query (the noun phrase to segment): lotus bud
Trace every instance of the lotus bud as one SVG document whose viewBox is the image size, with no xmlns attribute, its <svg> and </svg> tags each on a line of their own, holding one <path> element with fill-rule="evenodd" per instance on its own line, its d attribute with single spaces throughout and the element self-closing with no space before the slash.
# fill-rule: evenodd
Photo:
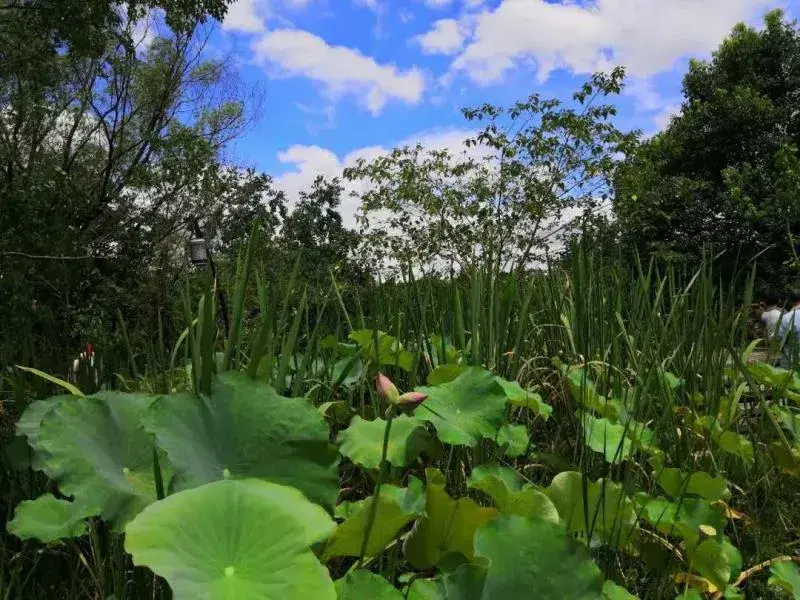
<svg viewBox="0 0 800 600">
<path fill-rule="evenodd" d="M 397 403 L 398 408 L 404 411 L 410 411 L 416 408 L 427 399 L 427 395 L 421 392 L 411 391 L 413 392 L 408 392 L 400 396 Z"/>
<path fill-rule="evenodd" d="M 399 391 L 389 378 L 381 373 L 379 373 L 376 378 L 376 388 L 380 396 L 389 402 L 390 404 L 395 405 L 398 403 L 400 396 Z"/>
</svg>

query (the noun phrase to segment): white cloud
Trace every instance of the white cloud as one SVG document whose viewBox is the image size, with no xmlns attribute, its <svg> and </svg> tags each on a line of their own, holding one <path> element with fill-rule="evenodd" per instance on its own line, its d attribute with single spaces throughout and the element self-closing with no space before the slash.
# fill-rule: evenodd
<svg viewBox="0 0 800 600">
<path fill-rule="evenodd" d="M 670 104 L 663 108 L 661 112 L 655 117 L 654 121 L 659 131 L 664 130 L 670 123 L 673 117 L 679 114 L 681 109 L 680 104 Z"/>
<path fill-rule="evenodd" d="M 448 7 L 451 3 L 452 0 L 425 0 L 425 4 L 429 7 L 435 9 L 440 9 Z"/>
<path fill-rule="evenodd" d="M 248 33 L 259 33 L 265 30 L 265 20 L 267 8 L 266 4 L 266 0 L 237 0 L 229 6 L 222 25 L 223 29 Z"/>
<path fill-rule="evenodd" d="M 369 146 L 354 150 L 341 157 L 329 150 L 316 146 L 294 145 L 279 153 L 278 161 L 292 168 L 275 179 L 277 187 L 285 192 L 290 205 L 294 206 L 298 200 L 300 191 L 308 190 L 316 177 L 322 175 L 328 178 L 341 177 L 344 169 L 355 165 L 358 159 L 372 160 L 388 153 L 390 148 L 382 146 Z M 475 134 L 472 130 L 452 128 L 422 132 L 399 141 L 396 146 L 414 145 L 420 143 L 423 147 L 433 150 L 447 149 L 455 154 L 466 151 L 462 141 Z M 356 226 L 355 218 L 359 205 L 358 199 L 350 197 L 352 191 L 366 191 L 366 183 L 344 181 L 345 188 L 340 209 L 345 226 L 353 228 Z M 471 148 L 470 153 L 481 152 L 481 149 Z"/>
<path fill-rule="evenodd" d="M 473 40 L 453 63 L 453 69 L 466 71 L 474 81 L 481 83 L 496 82 L 518 62 L 532 59 L 536 62 L 539 79 L 543 81 L 554 69 L 563 68 L 582 74 L 608 68 L 613 64 L 624 64 L 633 76 L 646 77 L 673 68 L 678 59 L 687 55 L 706 54 L 724 38 L 734 24 L 742 20 L 749 21 L 766 7 L 774 5 L 776 0 L 600 0 L 582 5 L 575 2 L 553 3 L 542 0 L 504 0 L 495 10 L 482 12 L 477 17 Z"/>
<path fill-rule="evenodd" d="M 465 40 L 468 31 L 464 24 L 454 19 L 441 19 L 434 23 L 432 29 L 425 33 L 414 38 L 426 54 L 444 54 L 449 55 L 454 54 L 461 49 Z"/>
<path fill-rule="evenodd" d="M 276 76 L 303 76 L 323 84 L 334 98 L 347 94 L 357 95 L 368 110 L 374 115 L 379 114 L 388 101 L 395 99 L 410 104 L 417 104 L 423 96 L 425 82 L 422 73 L 416 68 L 401 70 L 390 64 L 381 64 L 355 49 L 330 45 L 318 36 L 305 31 L 293 29 L 284 29 L 269 32 L 254 43 L 253 47 L 257 61 L 278 69 Z"/>
</svg>

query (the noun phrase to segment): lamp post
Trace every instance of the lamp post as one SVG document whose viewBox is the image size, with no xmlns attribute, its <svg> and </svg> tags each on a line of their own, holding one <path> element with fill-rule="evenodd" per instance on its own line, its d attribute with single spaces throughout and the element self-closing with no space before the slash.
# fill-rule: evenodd
<svg viewBox="0 0 800 600">
<path fill-rule="evenodd" d="M 226 341 L 229 338 L 230 328 L 226 301 L 224 291 L 220 288 L 215 264 L 207 242 L 202 232 L 196 219 L 192 223 L 194 237 L 189 240 L 187 246 L 189 259 L 192 264 L 199 267 L 208 265 L 213 279 L 213 285 L 216 291 L 224 328 L 225 336 Z"/>
</svg>

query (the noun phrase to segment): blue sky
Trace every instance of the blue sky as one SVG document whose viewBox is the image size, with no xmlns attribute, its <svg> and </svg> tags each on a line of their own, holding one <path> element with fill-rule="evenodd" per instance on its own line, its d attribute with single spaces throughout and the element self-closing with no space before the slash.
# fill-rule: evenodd
<svg viewBox="0 0 800 600">
<path fill-rule="evenodd" d="M 663 126 L 681 102 L 681 79 L 690 57 L 707 57 L 739 20 L 758 25 L 767 9 L 781 7 L 796 16 L 800 0 L 238 0 L 212 41 L 213 49 L 232 59 L 243 81 L 264 93 L 263 103 L 256 122 L 231 151 L 230 160 L 271 173 L 291 197 L 318 174 L 336 175 L 357 156 L 372 157 L 400 143 L 419 142 L 434 147 L 457 148 L 468 129 L 459 108 L 487 102 L 505 105 L 537 91 L 546 96 L 567 97 L 594 71 L 622 64 L 629 70 L 628 88 L 620 100 L 619 126 L 653 133 Z"/>
</svg>

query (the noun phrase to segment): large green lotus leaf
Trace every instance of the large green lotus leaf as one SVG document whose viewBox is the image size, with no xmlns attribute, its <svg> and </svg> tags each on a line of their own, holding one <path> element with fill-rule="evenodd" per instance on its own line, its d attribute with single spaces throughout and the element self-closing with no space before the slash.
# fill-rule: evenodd
<svg viewBox="0 0 800 600">
<path fill-rule="evenodd" d="M 170 583 L 175 600 L 335 600 L 336 592 L 327 570 L 312 553 L 311 546 L 324 540 L 334 531 L 335 525 L 324 509 L 312 503 L 297 489 L 261 480 L 223 480 L 177 493 L 151 505 L 126 527 L 125 550 L 131 554 L 136 565 L 148 567 Z"/>
<path fill-rule="evenodd" d="M 404 596 L 384 578 L 368 571 L 362 570 L 357 570 L 349 573 L 344 577 L 336 581 L 337 600 L 404 600 Z"/>
<path fill-rule="evenodd" d="M 386 421 L 381 419 L 366 421 L 356 414 L 351 421 L 349 427 L 338 435 L 337 441 L 341 454 L 349 458 L 356 464 L 367 469 L 378 469 L 380 464 Z M 430 436 L 426 430 L 424 421 L 418 418 L 401 415 L 392 420 L 387 451 L 387 460 L 393 467 L 405 467 L 412 463 L 430 443 Z"/>
<path fill-rule="evenodd" d="M 633 595 L 621 586 L 607 579 L 603 586 L 602 592 L 604 600 L 639 600 L 637 596 Z"/>
<path fill-rule="evenodd" d="M 522 486 L 515 470 L 494 464 L 478 466 L 474 468 L 468 481 L 469 487 L 486 493 L 493 501 L 498 510 L 504 514 L 514 514 L 531 518 L 538 518 L 555 523 L 559 523 L 560 519 L 558 511 L 550 499 L 541 491 L 530 485 Z"/>
<path fill-rule="evenodd" d="M 93 515 L 84 506 L 62 499 L 57 499 L 51 494 L 46 494 L 34 500 L 21 502 L 16 509 L 14 519 L 8 523 L 8 531 L 22 539 L 29 539 L 34 538 L 46 543 L 53 542 L 60 539 L 79 537 L 87 531 L 86 518 Z"/>
<path fill-rule="evenodd" d="M 361 354 L 365 360 L 375 361 L 376 357 L 379 365 L 395 365 L 406 371 L 411 371 L 413 364 L 413 354 L 403 349 L 402 345 L 396 338 L 382 331 L 377 332 L 378 347 L 376 352 L 375 343 L 376 332 L 370 328 L 350 332 L 349 338 L 358 344 Z"/>
<path fill-rule="evenodd" d="M 97 514 L 119 530 L 146 506 L 157 499 L 153 455 L 153 437 L 141 427 L 141 420 L 153 398 L 145 395 L 104 392 L 93 396 L 62 401 L 46 413 L 40 425 L 36 446 L 41 453 L 42 467 L 46 474 L 58 483 L 60 491 L 67 496 L 74 496 L 75 502 L 85 507 L 89 514 Z"/>
<path fill-rule="evenodd" d="M 676 503 L 663 498 L 653 498 L 641 493 L 636 496 L 636 503 L 641 508 L 640 517 L 666 535 L 680 537 L 692 544 L 696 542 L 699 536 L 699 526 L 704 525 L 712 527 L 718 531 L 722 531 L 727 521 L 724 509 L 699 498 L 685 497 Z"/>
<path fill-rule="evenodd" d="M 452 499 L 445 490 L 445 478 L 439 469 L 426 469 L 426 491 L 425 516 L 417 521 L 405 544 L 404 551 L 409 564 L 419 569 L 428 569 L 433 567 L 449 553 L 459 553 L 470 559 L 474 556 L 473 539 L 476 529 L 497 514 L 497 509 L 481 507 L 470 498 Z"/>
<path fill-rule="evenodd" d="M 686 495 L 695 495 L 712 502 L 717 500 L 730 498 L 730 493 L 727 486 L 727 481 L 722 477 L 714 477 L 703 471 L 694 472 L 688 475 L 675 468 L 665 468 L 658 474 L 657 483 L 667 494 L 676 499 Z"/>
<path fill-rule="evenodd" d="M 20 416 L 16 426 L 16 432 L 18 436 L 23 436 L 27 441 L 28 446 L 34 451 L 30 459 L 30 466 L 35 470 L 42 470 L 42 461 L 46 453 L 37 445 L 40 426 L 44 416 L 59 404 L 64 401 L 73 401 L 78 399 L 78 396 L 66 395 L 60 395 L 46 399 L 35 401 L 29 404 Z"/>
<path fill-rule="evenodd" d="M 619 399 L 608 398 L 600 394 L 597 390 L 594 383 L 585 375 L 585 370 L 580 367 L 573 367 L 568 372 L 566 378 L 567 386 L 572 396 L 580 405 L 592 410 L 602 417 L 606 418 L 613 423 L 618 422 L 621 416 L 625 411 L 625 407 Z"/>
<path fill-rule="evenodd" d="M 524 455 L 528 450 L 530 443 L 528 432 L 528 428 L 524 425 L 519 425 L 505 424 L 500 429 L 495 440 L 498 446 L 505 448 L 504 455 L 510 457 L 518 457 Z"/>
<path fill-rule="evenodd" d="M 366 549 L 366 556 L 374 556 L 383 550 L 396 536 L 401 529 L 423 513 L 425 509 L 425 496 L 422 481 L 410 476 L 408 488 L 402 488 L 390 485 L 382 486 L 375 520 Z M 329 540 L 322 555 L 324 561 L 337 556 L 359 556 L 365 535 L 367 531 L 371 509 L 374 500 L 374 496 L 355 504 L 349 512 L 350 516 L 339 526 Z"/>
<path fill-rule="evenodd" d="M 583 422 L 584 432 L 584 442 L 594 451 L 603 455 L 606 461 L 613 464 L 618 463 L 629 458 L 633 451 L 633 444 L 630 431 L 620 424 L 614 423 L 604 418 L 596 418 L 589 414 L 579 415 Z"/>
<path fill-rule="evenodd" d="M 800 600 L 800 569 L 797 564 L 789 562 L 780 562 L 770 566 L 770 576 L 767 584 L 780 587 L 794 598 L 794 600 Z"/>
<path fill-rule="evenodd" d="M 469 369 L 452 381 L 439 386 L 418 388 L 429 397 L 415 412 L 415 416 L 431 422 L 437 430 L 440 441 L 453 445 L 475 446 L 482 437 L 494 440 L 502 424 L 505 412 L 505 394 L 491 373 L 477 366 Z"/>
<path fill-rule="evenodd" d="M 756 362 L 748 365 L 748 369 L 758 382 L 773 387 L 782 387 L 800 392 L 800 375 L 792 371 L 785 369 L 776 367 L 763 362 Z"/>
<path fill-rule="evenodd" d="M 447 600 L 508 600 L 534 598 L 538 600 L 558 600 L 573 598 L 602 600 L 603 579 L 600 570 L 591 560 L 586 550 L 558 525 L 537 519 L 528 519 L 514 514 L 493 519 L 479 528 L 475 537 L 475 553 L 485 566 L 463 565 L 446 578 Z"/>
<path fill-rule="evenodd" d="M 569 532 L 577 532 L 587 540 L 590 535 L 598 538 L 613 547 L 620 547 L 628 542 L 636 522 L 636 515 L 632 501 L 625 495 L 621 485 L 602 479 L 593 482 L 585 479 L 581 473 L 569 471 L 560 473 L 554 478 L 546 492 L 556 507 L 563 523 Z"/>
<path fill-rule="evenodd" d="M 339 454 L 329 440 L 329 429 L 323 417 L 305 398 L 283 398 L 271 387 L 239 373 L 230 372 L 219 376 L 210 397 L 204 398 L 183 394 L 164 396 L 154 402 L 144 419 L 144 426 L 156 436 L 159 446 L 166 451 L 176 472 L 175 490 L 187 489 L 222 479 L 257 478 L 299 488 L 310 500 L 331 508 L 338 494 L 337 464 Z"/>
<path fill-rule="evenodd" d="M 499 376 L 495 379 L 501 386 L 505 392 L 508 403 L 514 406 L 526 408 L 541 416 L 546 420 L 551 416 L 553 409 L 550 405 L 544 402 L 540 394 L 526 390 L 516 381 L 509 381 Z"/>
</svg>

